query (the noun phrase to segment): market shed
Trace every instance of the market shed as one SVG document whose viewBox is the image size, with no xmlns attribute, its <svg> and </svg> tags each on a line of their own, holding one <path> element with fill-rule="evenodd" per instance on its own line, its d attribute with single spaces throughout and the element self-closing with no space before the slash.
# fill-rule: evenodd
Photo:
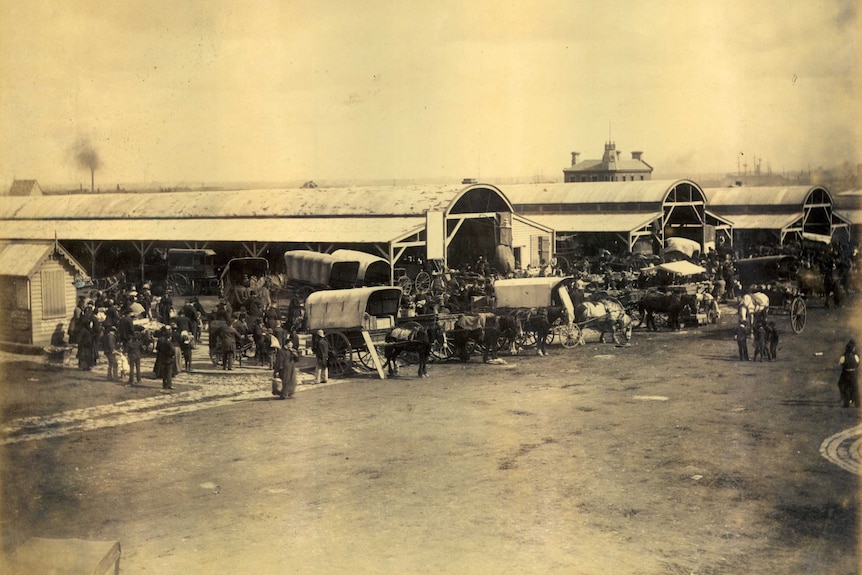
<svg viewBox="0 0 862 575">
<path fill-rule="evenodd" d="M 835 211 L 832 195 L 824 186 L 800 186 L 772 187 L 740 187 L 710 188 L 705 190 L 710 199 L 710 208 L 733 223 L 734 246 L 745 255 L 755 246 L 770 245 L 782 245 L 795 242 L 810 241 L 827 245 L 833 242 L 849 242 L 851 223 L 850 218 Z"/>
<path fill-rule="evenodd" d="M 707 209 L 707 196 L 697 184 L 690 180 L 663 181 L 659 180 L 624 182 L 591 182 L 517 185 L 506 186 L 504 190 L 518 214 L 554 229 L 559 237 L 571 240 L 567 246 L 558 244 L 558 251 L 568 251 L 587 255 L 600 249 L 608 249 L 612 251 L 657 254 L 665 247 L 667 238 L 680 237 L 696 241 L 704 252 L 722 238 L 726 241 L 731 240 L 731 222 Z"/>
<path fill-rule="evenodd" d="M 53 242 L 0 242 L 0 307 L 3 311 L 3 317 L 0 323 L 0 341 L 37 345 L 46 345 L 50 343 L 52 335 L 58 327 L 65 333 L 76 302 L 76 290 L 73 284 L 76 274 L 83 274 L 84 270 L 66 250 Z"/>
<path fill-rule="evenodd" d="M 514 229 L 521 238 L 543 237 L 547 246 L 554 231 L 513 213 L 512 205 L 496 186 L 474 183 L 466 186 L 430 185 L 375 187 L 317 188 L 152 193 L 77 194 L 45 197 L 9 197 L 0 207 L 0 239 L 77 241 L 83 245 L 94 263 L 104 242 L 126 242 L 143 258 L 153 247 L 209 247 L 223 241 L 242 245 L 251 257 L 274 247 L 279 256 L 287 249 L 307 249 L 328 253 L 340 248 L 360 250 L 384 258 L 392 269 L 405 254 L 422 259 L 442 259 L 452 268 L 477 261 L 478 255 L 493 256 L 501 246 L 509 250 L 526 247 L 513 244 Z"/>
</svg>

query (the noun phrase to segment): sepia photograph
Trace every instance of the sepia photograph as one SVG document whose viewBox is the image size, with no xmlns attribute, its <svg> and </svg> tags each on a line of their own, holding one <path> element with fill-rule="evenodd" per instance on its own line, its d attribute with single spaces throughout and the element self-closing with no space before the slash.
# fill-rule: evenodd
<svg viewBox="0 0 862 575">
<path fill-rule="evenodd" d="M 859 504 L 862 445 L 858 375 L 862 340 L 862 136 L 859 1 L 556 0 L 492 1 L 109 0 L 0 2 L 0 573 L 23 575 L 373 574 L 856 575 L 861 572 Z"/>
</svg>

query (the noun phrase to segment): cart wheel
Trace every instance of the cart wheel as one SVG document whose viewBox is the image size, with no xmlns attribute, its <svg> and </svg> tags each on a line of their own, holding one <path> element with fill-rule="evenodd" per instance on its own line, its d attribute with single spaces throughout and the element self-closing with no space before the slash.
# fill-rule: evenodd
<svg viewBox="0 0 862 575">
<path fill-rule="evenodd" d="M 561 327 L 560 330 L 560 334 L 561 342 L 564 348 L 572 348 L 585 343 L 579 326 L 575 324 L 569 324 Z"/>
<path fill-rule="evenodd" d="M 357 356 L 360 363 L 367 369 L 375 372 L 376 370 L 371 354 L 367 348 L 362 349 L 357 351 Z M 382 363 L 385 363 L 385 350 L 383 346 L 376 345 L 375 348 L 378 357 Z"/>
<path fill-rule="evenodd" d="M 413 283 L 408 276 L 401 276 L 397 281 L 398 286 L 402 288 L 403 295 L 408 296 L 413 292 Z"/>
<path fill-rule="evenodd" d="M 330 355 L 328 364 L 331 377 L 343 377 L 352 373 L 353 364 L 352 355 L 352 346 L 346 336 L 341 332 L 334 332 L 325 335 L 326 338 L 330 345 Z"/>
<path fill-rule="evenodd" d="M 416 293 L 425 293 L 429 291 L 431 286 L 431 276 L 427 272 L 423 271 L 415 276 L 414 285 Z"/>
<path fill-rule="evenodd" d="M 186 276 L 179 274 L 170 274 L 167 279 L 168 285 L 173 291 L 174 295 L 181 296 L 190 293 L 191 289 L 191 283 Z"/>
<path fill-rule="evenodd" d="M 432 344 L 431 349 L 431 357 L 436 361 L 447 361 L 453 357 L 455 353 L 454 347 L 452 339 L 447 334 L 443 333 L 441 337 L 437 338 Z"/>
<path fill-rule="evenodd" d="M 795 296 L 791 302 L 790 307 L 790 318 L 792 331 L 798 334 L 802 332 L 805 326 L 807 313 L 807 309 L 804 299 L 799 296 Z"/>
</svg>

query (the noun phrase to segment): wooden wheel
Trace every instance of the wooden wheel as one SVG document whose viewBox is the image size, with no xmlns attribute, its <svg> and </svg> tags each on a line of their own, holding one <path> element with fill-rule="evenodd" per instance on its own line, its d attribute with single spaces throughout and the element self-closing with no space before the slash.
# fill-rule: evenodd
<svg viewBox="0 0 862 575">
<path fill-rule="evenodd" d="M 429 291 L 431 287 L 431 276 L 427 272 L 423 271 L 416 275 L 414 282 L 415 290 L 417 294 L 425 293 Z"/>
<path fill-rule="evenodd" d="M 566 324 L 560 328 L 560 337 L 563 347 L 569 349 L 585 343 L 580 328 L 577 324 L 571 323 L 573 324 Z"/>
<path fill-rule="evenodd" d="M 330 346 L 330 354 L 328 362 L 329 371 L 331 377 L 343 377 L 352 373 L 353 366 L 352 349 L 351 343 L 345 335 L 341 332 L 334 332 L 324 335 Z"/>
<path fill-rule="evenodd" d="M 370 352 L 366 347 L 357 351 L 357 357 L 362 366 L 371 371 L 376 371 L 376 367 L 374 364 L 372 356 Z M 380 345 L 375 345 L 375 350 L 379 359 L 383 363 L 385 363 L 385 351 L 384 347 Z"/>
<path fill-rule="evenodd" d="M 455 355 L 454 345 L 451 337 L 441 331 L 441 336 L 432 342 L 431 351 L 431 357 L 437 361 L 447 361 Z"/>
<path fill-rule="evenodd" d="M 187 277 L 182 274 L 170 274 L 167 279 L 168 287 L 173 290 L 174 295 L 180 296 L 185 295 L 191 292 L 191 283 Z"/>
<path fill-rule="evenodd" d="M 804 299 L 800 296 L 796 296 L 791 300 L 790 307 L 790 317 L 791 327 L 794 333 L 800 333 L 804 330 L 807 314 L 807 308 Z"/>
<path fill-rule="evenodd" d="M 397 283 L 398 286 L 401 287 L 403 295 L 408 296 L 413 292 L 413 283 L 411 279 L 405 275 L 398 278 Z"/>
</svg>

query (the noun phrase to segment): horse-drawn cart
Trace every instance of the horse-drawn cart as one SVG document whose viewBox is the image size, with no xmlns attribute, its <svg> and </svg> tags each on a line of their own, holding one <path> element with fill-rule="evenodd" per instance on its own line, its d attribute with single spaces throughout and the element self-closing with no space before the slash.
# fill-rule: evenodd
<svg viewBox="0 0 862 575">
<path fill-rule="evenodd" d="M 308 331 L 313 333 L 321 329 L 330 345 L 329 371 L 333 377 L 349 375 L 354 369 L 354 359 L 359 360 L 361 354 L 367 354 L 381 379 L 385 377 L 377 348 L 385 344 L 385 337 L 395 326 L 395 322 L 399 309 L 402 292 L 399 287 L 380 286 L 318 291 L 308 295 L 305 304 Z"/>
<path fill-rule="evenodd" d="M 736 262 L 739 278 L 744 290 L 750 294 L 763 293 L 769 300 L 763 311 L 768 314 L 788 316 L 793 333 L 801 333 L 804 329 L 807 317 L 807 307 L 804 295 L 800 289 L 798 279 L 798 259 L 792 255 L 778 255 L 743 259 Z M 751 307 L 744 301 L 740 305 L 741 311 L 755 311 L 752 307 L 756 302 L 752 302 Z"/>
<path fill-rule="evenodd" d="M 569 285 L 575 281 L 573 277 L 565 277 L 551 276 L 507 279 L 499 280 L 494 283 L 494 290 L 496 305 L 494 312 L 498 315 L 512 314 L 521 324 L 522 340 L 516 343 L 521 347 L 528 347 L 536 343 L 536 331 L 531 328 L 531 319 L 544 310 L 547 314 L 550 330 L 545 341 L 548 345 L 558 338 L 564 347 L 571 348 L 582 342 L 580 329 L 574 321 L 575 317 L 574 305 L 569 293 Z"/>
</svg>

